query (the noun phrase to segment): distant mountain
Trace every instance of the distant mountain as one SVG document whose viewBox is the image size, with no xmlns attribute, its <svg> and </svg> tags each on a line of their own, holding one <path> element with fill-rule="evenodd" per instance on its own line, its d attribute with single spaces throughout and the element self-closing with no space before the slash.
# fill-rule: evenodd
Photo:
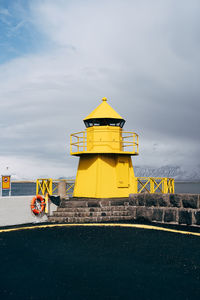
<svg viewBox="0 0 200 300">
<path fill-rule="evenodd" d="M 146 166 L 135 166 L 134 169 L 135 172 L 135 176 L 140 177 L 165 177 L 174 178 L 177 180 L 196 181 L 200 180 L 200 167 L 196 167 L 195 169 L 191 170 L 187 170 L 182 167 L 178 166 L 163 166 L 158 168 Z"/>
<path fill-rule="evenodd" d="M 140 177 L 164 177 L 173 178 L 179 181 L 200 181 L 200 166 L 196 166 L 198 167 L 191 169 L 193 170 L 188 170 L 182 167 L 178 166 L 172 166 L 166 165 L 168 166 L 164 166 L 157 168 L 158 167 L 142 166 L 134 166 L 134 168 L 135 176 Z M 69 176 L 67 177 L 61 177 L 58 179 L 75 179 L 75 176 Z"/>
<path fill-rule="evenodd" d="M 178 166 L 164 166 L 157 168 L 158 167 L 142 166 L 134 166 L 134 170 L 136 178 L 137 177 L 164 177 L 173 178 L 179 181 L 200 181 L 200 166 L 195 167 L 191 170 Z M 12 180 L 33 180 L 30 178 L 25 178 L 19 177 L 15 174 L 11 174 L 12 176 Z M 75 176 L 71 175 L 73 176 L 62 176 L 57 179 L 66 179 L 71 180 L 75 179 Z M 44 178 L 43 176 L 41 177 L 37 177 L 40 178 Z"/>
<path fill-rule="evenodd" d="M 63 177 L 59 177 L 58 179 L 63 180 L 63 179 L 68 180 L 75 180 L 75 176 L 70 176 L 66 177 L 62 176 Z"/>
</svg>

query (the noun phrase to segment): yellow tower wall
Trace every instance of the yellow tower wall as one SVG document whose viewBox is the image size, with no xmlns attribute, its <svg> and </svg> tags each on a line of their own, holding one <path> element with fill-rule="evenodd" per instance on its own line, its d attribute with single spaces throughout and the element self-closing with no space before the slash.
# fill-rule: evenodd
<svg viewBox="0 0 200 300">
<path fill-rule="evenodd" d="M 110 126 L 95 126 L 87 128 L 87 150 L 90 151 L 99 152 L 103 152 L 122 151 L 122 130 L 120 127 Z"/>
<path fill-rule="evenodd" d="M 128 197 L 130 193 L 136 192 L 136 183 L 132 163 L 131 156 L 127 155 L 113 154 L 88 154 L 80 156 L 78 169 L 75 184 L 74 192 L 73 196 L 76 197 L 103 198 L 115 198 Z"/>
</svg>

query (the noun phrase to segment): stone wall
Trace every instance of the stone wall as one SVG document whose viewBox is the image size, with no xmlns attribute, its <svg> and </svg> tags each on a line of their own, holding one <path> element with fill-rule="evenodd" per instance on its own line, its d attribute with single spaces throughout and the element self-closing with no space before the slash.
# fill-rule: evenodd
<svg viewBox="0 0 200 300">
<path fill-rule="evenodd" d="M 150 194 L 145 193 L 141 194 L 131 194 L 129 199 L 129 203 L 134 209 L 134 219 L 139 220 L 146 220 L 151 222 L 170 223 L 174 224 L 195 225 L 200 225 L 200 195 L 194 194 Z"/>
<path fill-rule="evenodd" d="M 129 221 L 133 220 L 140 221 L 145 221 L 169 224 L 179 224 L 200 226 L 200 195 L 188 194 L 153 194 L 143 193 L 141 194 L 131 194 L 129 198 L 103 199 L 72 198 L 69 200 L 63 200 L 58 208 L 49 219 L 50 222 L 83 223 L 86 222 L 94 222 Z"/>
<path fill-rule="evenodd" d="M 132 211 L 128 209 L 128 198 L 107 200 L 109 199 L 98 199 L 76 198 L 72 198 L 68 200 L 62 200 L 60 206 L 56 209 L 58 210 L 52 213 L 54 214 L 47 219 L 51 222 L 80 223 L 102 222 L 125 221 L 133 219 Z"/>
</svg>

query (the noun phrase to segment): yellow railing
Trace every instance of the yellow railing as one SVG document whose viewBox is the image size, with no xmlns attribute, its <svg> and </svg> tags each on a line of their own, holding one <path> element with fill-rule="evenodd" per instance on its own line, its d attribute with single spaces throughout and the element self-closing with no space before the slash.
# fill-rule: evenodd
<svg viewBox="0 0 200 300">
<path fill-rule="evenodd" d="M 66 193 L 69 197 L 71 195 L 72 197 L 75 183 L 75 180 L 67 180 L 67 184 L 66 188 L 67 186 Z"/>
<path fill-rule="evenodd" d="M 172 178 L 148 177 L 135 177 L 136 183 L 136 190 L 132 192 L 135 193 L 145 193 L 143 192 L 150 193 L 173 193 L 175 192 L 174 183 L 174 179 Z M 62 180 L 54 180 L 50 178 L 48 179 L 37 179 L 36 184 L 36 194 L 40 194 L 44 196 L 46 196 L 46 194 L 53 195 L 57 195 L 58 187 L 58 182 Z M 66 183 L 66 192 L 67 196 L 73 196 L 73 192 L 75 181 L 76 180 L 64 180 Z"/>
<path fill-rule="evenodd" d="M 37 179 L 36 184 L 36 194 L 40 194 L 44 196 L 47 194 L 50 195 L 57 195 L 58 189 L 58 182 L 61 181 L 65 181 L 66 183 L 66 192 L 67 196 L 71 195 L 73 194 L 73 190 L 75 181 L 73 180 L 64 180 L 66 179 L 59 180 L 55 179 L 57 180 L 51 178 L 45 179 L 41 178 L 43 179 Z"/>
<path fill-rule="evenodd" d="M 129 149 L 130 151 L 131 152 L 136 152 L 134 153 L 139 154 L 139 138 L 138 134 L 137 134 L 133 132 L 126 131 L 122 131 L 122 143 L 121 141 L 122 148 L 124 152 L 129 152 Z M 127 147 L 131 147 L 129 148 Z"/>
<path fill-rule="evenodd" d="M 79 152 L 83 152 L 87 151 L 87 140 L 86 131 L 82 131 L 80 132 L 74 133 L 70 135 L 70 152 L 71 154 Z M 75 151 L 72 150 L 75 148 Z"/>
<path fill-rule="evenodd" d="M 136 190 L 135 193 L 141 193 L 145 192 L 150 193 L 174 193 L 175 190 L 174 185 L 174 179 L 172 178 L 146 177 L 136 177 L 136 182 L 137 182 L 136 186 Z"/>
<path fill-rule="evenodd" d="M 138 136 L 136 133 L 128 131 L 122 131 L 121 136 L 118 141 L 114 139 L 106 140 L 103 137 L 99 140 L 95 140 L 95 139 L 89 142 L 87 140 L 87 133 L 86 131 L 82 131 L 80 132 L 74 133 L 70 135 L 70 152 L 71 154 L 92 153 L 96 153 L 96 152 L 100 153 L 104 152 L 105 153 L 124 153 L 124 152 L 137 155 L 138 153 L 139 155 L 139 149 Z M 104 133 L 107 131 L 103 130 L 98 130 L 98 133 Z M 90 149 L 92 143 L 92 149 L 89 150 L 88 144 L 90 144 Z M 103 146 L 102 150 L 99 150 L 99 146 Z M 98 151 L 95 150 L 95 149 L 98 146 Z"/>
<path fill-rule="evenodd" d="M 36 193 L 37 195 L 42 194 L 44 197 L 47 194 L 52 195 L 53 193 L 53 180 L 51 178 L 47 179 L 46 179 L 40 178 L 42 179 L 37 179 L 36 184 Z"/>
</svg>

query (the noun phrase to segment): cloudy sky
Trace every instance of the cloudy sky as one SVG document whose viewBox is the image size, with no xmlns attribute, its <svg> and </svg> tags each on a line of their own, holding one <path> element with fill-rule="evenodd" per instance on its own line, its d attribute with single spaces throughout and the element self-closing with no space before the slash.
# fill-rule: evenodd
<svg viewBox="0 0 200 300">
<path fill-rule="evenodd" d="M 0 0 L 0 169 L 2 174 L 8 166 L 11 173 L 20 178 L 75 176 L 78 159 L 69 155 L 69 134 L 84 129 L 83 119 L 101 102 L 101 98 L 106 96 L 111 106 L 126 119 L 125 129 L 137 132 L 140 138 L 140 156 L 132 158 L 135 166 L 180 166 L 186 169 L 200 168 L 199 156 L 200 152 L 199 114 L 200 110 L 200 0 L 194 0 L 55 0 Z"/>
</svg>

